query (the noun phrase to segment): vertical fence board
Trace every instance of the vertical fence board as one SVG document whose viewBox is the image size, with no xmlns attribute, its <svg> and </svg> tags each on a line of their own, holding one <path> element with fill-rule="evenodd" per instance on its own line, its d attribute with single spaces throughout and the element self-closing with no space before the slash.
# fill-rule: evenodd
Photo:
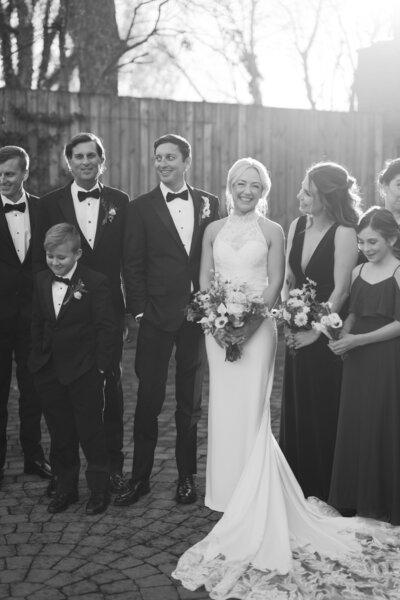
<svg viewBox="0 0 400 600">
<path fill-rule="evenodd" d="M 227 171 L 234 161 L 243 156 L 253 156 L 265 164 L 271 176 L 270 217 L 280 222 L 286 230 L 291 220 L 299 214 L 296 197 L 304 172 L 313 162 L 330 159 L 345 164 L 357 178 L 362 189 L 366 206 L 377 201 L 375 179 L 386 158 L 392 157 L 397 150 L 399 133 L 387 118 L 377 114 L 296 110 L 227 104 L 199 103 L 153 99 L 121 98 L 104 95 L 75 94 L 30 90 L 9 90 L 3 88 L 0 92 L 1 144 L 15 132 L 15 142 L 25 146 L 32 158 L 32 182 L 41 187 L 38 192 L 43 193 L 66 180 L 62 149 L 67 140 L 79 131 L 90 130 L 101 136 L 106 146 L 107 168 L 104 181 L 125 190 L 133 197 L 150 189 L 157 181 L 152 162 L 153 142 L 155 138 L 168 132 L 176 132 L 188 138 L 193 148 L 193 164 L 188 178 L 192 184 L 209 190 L 219 195 L 224 202 Z"/>
</svg>

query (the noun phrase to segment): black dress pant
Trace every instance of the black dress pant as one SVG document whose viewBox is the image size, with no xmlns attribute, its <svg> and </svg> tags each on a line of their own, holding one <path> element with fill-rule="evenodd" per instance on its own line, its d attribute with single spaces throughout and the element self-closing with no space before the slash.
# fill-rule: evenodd
<svg viewBox="0 0 400 600">
<path fill-rule="evenodd" d="M 50 360 L 48 364 L 35 374 L 35 385 L 41 400 L 43 411 L 51 437 L 51 445 L 50 460 L 53 472 L 57 478 L 57 491 L 61 493 L 68 493 L 77 490 L 80 466 L 79 449 L 80 443 L 87 462 L 86 477 L 89 489 L 94 492 L 102 492 L 108 489 L 109 481 L 109 460 L 106 445 L 103 419 L 104 401 L 104 379 L 95 366 L 76 380 L 66 385 L 60 383 Z"/>
<path fill-rule="evenodd" d="M 175 354 L 176 366 L 175 385 L 176 405 L 175 418 L 177 435 L 176 440 L 176 458 L 179 477 L 185 477 L 197 473 L 197 424 L 201 415 L 201 393 L 203 376 L 206 366 L 204 335 L 200 326 L 185 320 L 176 332 L 161 331 L 143 318 L 139 327 L 135 367 L 139 382 L 137 403 L 134 424 L 134 453 L 132 475 L 133 480 L 148 480 L 152 470 L 158 435 L 158 417 L 161 411 L 165 397 L 169 361 L 175 344 L 176 350 Z"/>
<path fill-rule="evenodd" d="M 124 425 L 123 418 L 124 409 L 122 384 L 121 380 L 122 370 L 123 335 L 124 319 L 120 318 L 120 326 L 116 337 L 115 349 L 113 354 L 111 370 L 106 374 L 105 383 L 105 397 L 104 422 L 106 442 L 110 461 L 110 473 L 122 473 L 124 457 L 123 450 Z"/>
<path fill-rule="evenodd" d="M 13 358 L 16 364 L 16 376 L 19 392 L 19 418 L 20 422 L 19 437 L 25 461 L 41 461 L 45 459 L 41 443 L 41 419 L 42 413 L 41 406 L 34 387 L 33 378 L 28 369 L 27 362 L 31 346 L 30 331 L 30 321 L 18 315 L 13 318 L 5 320 L 0 320 L 0 469 L 4 467 L 7 448 L 7 441 L 8 403 L 12 373 Z"/>
</svg>

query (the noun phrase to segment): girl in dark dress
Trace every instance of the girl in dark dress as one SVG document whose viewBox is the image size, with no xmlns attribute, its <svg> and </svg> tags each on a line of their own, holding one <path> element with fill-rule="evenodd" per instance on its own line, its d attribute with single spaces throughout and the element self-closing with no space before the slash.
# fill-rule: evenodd
<svg viewBox="0 0 400 600">
<path fill-rule="evenodd" d="M 306 497 L 316 496 L 326 501 L 328 497 L 336 433 L 340 393 L 342 361 L 329 350 L 326 338 L 310 328 L 295 334 L 286 333 L 286 341 L 297 353 L 286 351 L 281 414 L 280 445 Z M 306 213 L 291 224 L 288 237 L 286 280 L 286 294 L 292 288 L 301 288 L 307 277 L 316 282 L 316 296 L 318 301 L 330 301 L 334 312 L 340 311 L 349 293 L 351 273 L 357 261 L 357 243 L 355 229 L 359 217 L 357 208 L 359 201 L 355 181 L 344 168 L 335 163 L 318 163 L 307 172 L 298 196 L 301 212 Z"/>
<path fill-rule="evenodd" d="M 353 272 L 349 315 L 344 324 L 341 340 L 329 342 L 330 349 L 338 355 L 347 354 L 344 363 L 339 420 L 329 503 L 344 513 L 376 518 L 388 521 L 395 525 L 400 525 L 400 280 L 400 261 L 395 255 L 395 245 L 400 236 L 399 229 L 391 212 L 381 207 L 372 207 L 361 218 L 358 228 L 359 245 L 369 262 L 356 267 Z"/>
</svg>

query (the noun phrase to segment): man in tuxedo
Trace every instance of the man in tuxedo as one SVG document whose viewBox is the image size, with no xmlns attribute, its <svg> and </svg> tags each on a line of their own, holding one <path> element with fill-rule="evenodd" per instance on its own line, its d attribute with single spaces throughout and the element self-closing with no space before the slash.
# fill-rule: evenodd
<svg viewBox="0 0 400 600">
<path fill-rule="evenodd" d="M 118 323 L 118 330 L 113 361 L 110 369 L 106 374 L 104 419 L 108 452 L 110 459 L 110 488 L 112 492 L 118 492 L 124 489 L 125 485 L 122 474 L 123 464 L 123 400 L 121 380 L 121 363 L 125 317 L 125 302 L 122 289 L 122 277 L 121 273 L 123 242 L 127 208 L 129 201 L 128 195 L 122 191 L 100 184 L 99 179 L 104 169 L 105 159 L 105 151 L 101 140 L 92 133 L 79 133 L 66 144 L 64 153 L 73 181 L 61 188 L 47 194 L 39 201 L 38 226 L 38 233 L 34 247 L 34 266 L 36 271 L 46 268 L 45 255 L 43 248 L 43 243 L 46 231 L 53 225 L 63 222 L 71 223 L 78 229 L 82 240 L 82 255 L 80 263 L 107 276 L 111 292 L 114 310 Z"/>
<path fill-rule="evenodd" d="M 59 513 L 78 500 L 78 484 L 80 467 L 79 442 L 87 461 L 86 478 L 91 494 L 86 507 L 86 514 L 93 515 L 104 512 L 109 504 L 109 464 L 103 420 L 104 396 L 103 391 L 104 373 L 110 368 L 116 336 L 116 323 L 106 276 L 77 263 L 82 254 L 80 237 L 75 227 L 67 223 L 60 223 L 50 228 L 46 235 L 44 244 L 48 269 L 36 274 L 32 321 L 32 349 L 29 359 L 29 366 L 34 375 L 36 388 L 41 400 L 51 438 L 51 455 L 52 467 L 56 477 L 56 492 L 48 507 L 49 513 Z"/>
<path fill-rule="evenodd" d="M 51 478 L 52 474 L 49 463 L 45 459 L 41 443 L 41 407 L 34 389 L 32 377 L 27 368 L 27 362 L 31 344 L 30 326 L 31 322 L 33 280 L 32 275 L 32 241 L 35 231 L 38 199 L 24 190 L 24 184 L 29 174 L 29 157 L 24 149 L 16 146 L 6 146 L 0 149 L 0 192 L 1 196 L 0 211 L 0 322 L 0 483 L 3 478 L 7 446 L 7 437 L 6 433 L 8 417 L 7 408 L 11 379 L 13 357 L 16 363 L 16 375 L 19 391 L 20 441 L 24 457 L 24 473 L 35 474 L 43 478 Z"/>
<path fill-rule="evenodd" d="M 158 432 L 158 418 L 164 401 L 169 360 L 175 345 L 176 371 L 176 457 L 179 476 L 176 497 L 178 503 L 190 503 L 196 501 L 196 490 L 193 476 L 196 472 L 197 423 L 200 416 L 202 378 L 206 364 L 203 332 L 200 325 L 185 320 L 184 309 L 189 302 L 191 293 L 199 289 L 199 272 L 202 237 L 207 224 L 218 218 L 218 200 L 215 196 L 186 184 L 185 175 L 191 163 L 191 150 L 189 142 L 178 135 L 166 134 L 154 142 L 154 162 L 160 184 L 150 192 L 139 197 L 129 205 L 127 219 L 124 270 L 128 312 L 139 322 L 135 368 L 139 381 L 138 395 L 134 424 L 134 451 L 132 477 L 125 492 L 115 497 L 115 505 L 122 506 L 131 504 L 150 491 L 149 479 L 152 469 Z"/>
</svg>

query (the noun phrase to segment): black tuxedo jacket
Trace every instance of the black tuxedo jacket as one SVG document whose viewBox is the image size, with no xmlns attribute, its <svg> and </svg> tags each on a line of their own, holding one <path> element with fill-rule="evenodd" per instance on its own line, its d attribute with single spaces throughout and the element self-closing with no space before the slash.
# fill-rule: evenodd
<svg viewBox="0 0 400 600">
<path fill-rule="evenodd" d="M 33 252 L 34 268 L 36 272 L 47 268 L 43 246 L 45 235 L 48 229 L 54 225 L 63 222 L 67 222 L 75 225 L 81 235 L 83 254 L 79 262 L 107 276 L 109 283 L 115 312 L 118 317 L 125 313 L 125 302 L 123 293 L 121 276 L 123 243 L 126 218 L 126 212 L 130 197 L 122 191 L 99 184 L 101 191 L 101 196 L 96 234 L 93 249 L 89 244 L 79 227 L 74 208 L 71 190 L 71 183 L 66 186 L 49 193 L 40 199 L 38 215 L 38 231 L 34 241 Z M 109 210 L 117 214 L 110 215 Z"/>
<path fill-rule="evenodd" d="M 34 373 L 38 371 L 52 358 L 53 364 L 58 379 L 64 386 L 74 381 L 94 366 L 104 371 L 110 367 L 116 336 L 116 323 L 108 284 L 105 276 L 78 263 L 77 267 L 71 280 L 71 285 L 75 286 L 82 281 L 85 290 L 78 299 L 71 294 L 72 287 L 67 291 L 64 302 L 70 297 L 66 304 L 63 304 L 57 317 L 55 315 L 52 293 L 53 273 L 48 269 L 38 272 L 35 277 L 32 323 L 32 348 L 28 363 L 30 370 Z"/>
<path fill-rule="evenodd" d="M 30 245 L 23 263 L 21 263 L 16 251 L 9 229 L 2 203 L 0 202 L 0 311 L 0 320 L 6 324 L 17 315 L 26 319 L 30 319 L 32 307 L 32 292 L 33 288 L 32 265 L 32 248 L 36 231 L 37 220 L 38 198 L 26 193 L 28 207 L 30 220 L 31 234 L 31 238 Z"/>
<path fill-rule="evenodd" d="M 125 236 L 124 267 L 124 277 L 127 300 L 127 311 L 135 315 L 143 313 L 145 318 L 163 331 L 177 331 L 184 319 L 184 309 L 190 299 L 192 281 L 196 292 L 199 288 L 199 273 L 202 239 L 205 227 L 212 221 L 218 218 L 218 198 L 204 191 L 188 187 L 194 203 L 194 224 L 191 248 L 188 256 L 179 236 L 159 186 L 150 192 L 139 197 L 130 203 L 127 212 L 127 223 Z"/>
</svg>

